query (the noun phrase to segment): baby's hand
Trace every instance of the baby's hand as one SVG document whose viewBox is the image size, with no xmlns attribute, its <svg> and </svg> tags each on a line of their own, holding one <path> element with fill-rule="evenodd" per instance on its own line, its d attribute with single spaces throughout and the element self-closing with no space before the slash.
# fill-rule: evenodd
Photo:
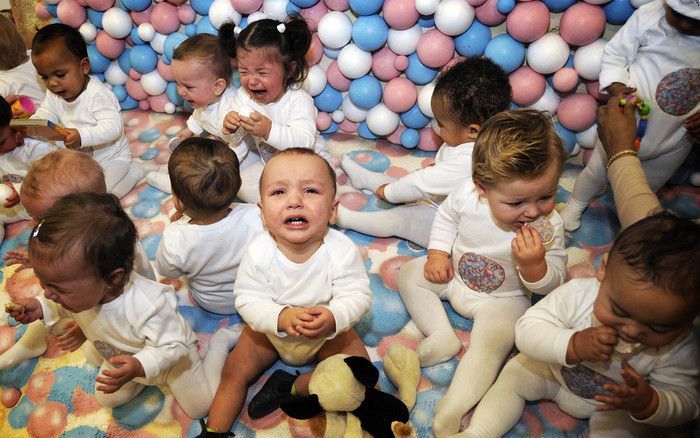
<svg viewBox="0 0 700 438">
<path fill-rule="evenodd" d="M 250 133 L 255 136 L 263 138 L 264 140 L 268 140 L 271 128 L 271 120 L 267 117 L 257 112 L 253 112 L 249 117 L 240 116 L 240 123 L 243 128 Z"/>
<path fill-rule="evenodd" d="M 21 247 L 15 250 L 8 250 L 6 254 L 3 258 L 6 262 L 6 265 L 9 266 L 16 264 L 21 264 L 17 271 L 27 268 L 31 268 L 31 264 L 28 253 L 25 248 Z"/>
<path fill-rule="evenodd" d="M 86 337 L 80 327 L 74 320 L 65 325 L 64 329 L 68 329 L 65 333 L 57 338 L 59 345 L 62 350 L 71 352 L 75 351 L 86 341 Z"/>
<path fill-rule="evenodd" d="M 688 117 L 684 122 L 684 126 L 690 136 L 697 141 L 700 140 L 700 109 L 693 114 Z"/>
<path fill-rule="evenodd" d="M 659 400 L 658 393 L 649 385 L 647 381 L 643 378 L 629 365 L 627 361 L 623 361 L 620 373 L 624 381 L 624 384 L 608 384 L 604 385 L 605 391 L 612 395 L 596 395 L 595 400 L 605 404 L 596 407 L 596 411 L 608 411 L 620 409 L 628 411 L 636 420 L 644 420 L 654 414 L 658 408 Z"/>
<path fill-rule="evenodd" d="M 19 204 L 20 200 L 19 195 L 14 187 L 11 183 L 7 182 L 4 184 L 6 185 L 12 189 L 12 193 L 8 196 L 6 198 L 4 203 L 4 207 L 7 208 L 11 208 Z"/>
<path fill-rule="evenodd" d="M 546 251 L 538 231 L 529 227 L 521 227 L 516 232 L 516 237 L 512 240 L 511 245 L 513 257 L 520 272 L 524 279 L 528 281 L 533 282 L 543 278 L 547 271 L 545 256 Z"/>
<path fill-rule="evenodd" d="M 39 301 L 35 298 L 25 298 L 23 299 L 18 299 L 14 302 L 5 305 L 5 311 L 16 320 L 21 323 L 26 324 L 30 323 L 39 319 L 44 315 Z"/>
<path fill-rule="evenodd" d="M 73 128 L 64 128 L 67 133 L 64 139 L 64 144 L 66 148 L 72 149 L 76 149 L 81 147 L 81 138 L 78 130 Z"/>
<path fill-rule="evenodd" d="M 570 339 L 566 357 L 567 363 L 574 364 L 585 361 L 594 362 L 605 362 L 609 360 L 618 341 L 617 333 L 613 328 L 605 326 L 591 327 L 575 333 Z"/>
<path fill-rule="evenodd" d="M 145 373 L 139 360 L 130 355 L 121 355 L 113 357 L 109 361 L 110 364 L 117 368 L 116 370 L 107 369 L 103 370 L 102 374 L 96 378 L 96 382 L 102 384 L 96 387 L 96 389 L 106 394 L 110 394 L 115 392 L 121 388 L 121 386 L 137 377 L 145 377 Z"/>
<path fill-rule="evenodd" d="M 429 250 L 429 255 L 426 263 L 424 267 L 424 277 L 432 283 L 443 284 L 451 280 L 453 276 L 453 267 L 449 258 L 449 254 L 443 251 L 437 250 Z"/>
<path fill-rule="evenodd" d="M 230 111 L 224 118 L 222 130 L 223 134 L 228 135 L 236 131 L 240 127 L 241 123 L 238 113 L 234 111 Z"/>
<path fill-rule="evenodd" d="M 301 307 L 287 307 L 280 312 L 278 319 L 278 331 L 286 333 L 291 336 L 300 336 L 300 330 L 303 324 L 314 320 L 315 316 L 309 313 L 308 309 Z"/>
<path fill-rule="evenodd" d="M 335 332 L 336 328 L 336 324 L 334 316 L 328 308 L 321 306 L 316 306 L 308 309 L 308 313 L 314 316 L 313 320 L 309 322 L 303 322 L 298 330 L 300 334 L 312 339 L 326 337 Z"/>
</svg>

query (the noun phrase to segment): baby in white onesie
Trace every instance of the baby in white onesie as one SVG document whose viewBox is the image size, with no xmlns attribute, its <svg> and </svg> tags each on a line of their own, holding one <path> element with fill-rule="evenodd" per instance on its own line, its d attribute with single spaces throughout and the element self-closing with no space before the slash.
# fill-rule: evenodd
<svg viewBox="0 0 700 438">
<path fill-rule="evenodd" d="M 34 67 L 27 52 L 24 41 L 11 19 L 5 15 L 0 14 L 0 95 L 7 99 L 11 103 L 15 101 L 21 96 L 27 96 L 36 108 L 45 99 L 45 88 Z"/>
</svg>

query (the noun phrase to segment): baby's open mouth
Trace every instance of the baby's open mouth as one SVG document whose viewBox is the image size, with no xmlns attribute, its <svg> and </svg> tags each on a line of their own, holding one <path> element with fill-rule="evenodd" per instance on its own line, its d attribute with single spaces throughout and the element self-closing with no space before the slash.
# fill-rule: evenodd
<svg viewBox="0 0 700 438">
<path fill-rule="evenodd" d="M 285 224 L 297 225 L 304 224 L 308 222 L 304 217 L 290 217 L 285 220 Z"/>
</svg>

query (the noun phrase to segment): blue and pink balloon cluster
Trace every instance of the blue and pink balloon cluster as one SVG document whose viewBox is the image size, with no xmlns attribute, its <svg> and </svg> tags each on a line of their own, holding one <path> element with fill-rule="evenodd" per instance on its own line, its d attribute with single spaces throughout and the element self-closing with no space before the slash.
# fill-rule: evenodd
<svg viewBox="0 0 700 438">
<path fill-rule="evenodd" d="M 629 0 L 428 0 L 189 0 L 45 0 L 37 5 L 37 16 L 52 16 L 66 24 L 78 28 L 87 42 L 92 71 L 109 83 L 124 109 L 135 108 L 171 113 L 184 103 L 177 93 L 170 66 L 173 51 L 186 37 L 199 33 L 216 33 L 222 23 L 232 21 L 242 28 L 252 21 L 266 17 L 281 20 L 293 13 L 300 13 L 307 21 L 313 33 L 312 43 L 306 57 L 311 67 L 303 87 L 313 96 L 319 112 L 316 125 L 323 132 L 347 131 L 371 139 L 382 137 L 409 148 L 438 149 L 441 141 L 429 126 L 432 115 L 430 100 L 437 74 L 463 56 L 486 55 L 510 74 L 514 104 L 549 111 L 560 119 L 557 127 L 570 151 L 578 144 L 592 148 L 595 135 L 595 112 L 600 96 L 597 83 L 602 53 L 606 40 L 602 38 L 607 23 L 623 24 L 639 4 L 632 5 Z M 649 0 L 631 0 L 637 4 Z"/>
</svg>

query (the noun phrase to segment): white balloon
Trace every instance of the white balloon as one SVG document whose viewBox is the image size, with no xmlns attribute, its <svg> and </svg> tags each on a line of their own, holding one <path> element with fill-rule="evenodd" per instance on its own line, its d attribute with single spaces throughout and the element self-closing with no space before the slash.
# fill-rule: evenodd
<svg viewBox="0 0 700 438">
<path fill-rule="evenodd" d="M 439 4 L 439 0 L 415 0 L 415 7 L 418 12 L 422 15 L 431 15 L 435 13 L 438 8 Z"/>
<path fill-rule="evenodd" d="M 263 11 L 267 17 L 279 21 L 284 21 L 287 17 L 287 12 L 288 0 L 264 0 L 263 5 Z"/>
<path fill-rule="evenodd" d="M 104 73 L 105 80 L 112 85 L 122 85 L 126 84 L 128 74 L 123 71 L 119 65 L 117 61 L 112 61 Z"/>
<path fill-rule="evenodd" d="M 164 111 L 168 114 L 172 114 L 176 111 L 176 107 L 175 106 L 172 102 L 169 102 L 164 105 Z"/>
<path fill-rule="evenodd" d="M 345 118 L 345 114 L 340 110 L 335 110 L 332 114 L 332 119 L 337 123 L 341 123 Z"/>
<path fill-rule="evenodd" d="M 341 106 L 341 110 L 344 112 L 345 118 L 355 123 L 359 123 L 365 120 L 367 115 L 367 111 L 356 106 L 352 102 L 347 94 L 343 98 Z"/>
<path fill-rule="evenodd" d="M 114 7 L 107 10 L 102 17 L 102 23 L 103 29 L 111 38 L 120 39 L 126 37 L 130 33 L 132 26 L 132 22 L 129 13 L 124 10 L 117 7 Z"/>
<path fill-rule="evenodd" d="M 318 35 L 324 46 L 333 49 L 338 49 L 346 45 L 351 40 L 352 23 L 350 19 L 345 13 L 338 11 L 333 11 L 324 15 L 318 23 Z"/>
<path fill-rule="evenodd" d="M 643 5 L 647 3 L 649 3 L 654 0 L 631 0 L 630 2 L 632 6 L 636 9 Z"/>
<path fill-rule="evenodd" d="M 571 156 L 575 156 L 579 154 L 581 150 L 581 149 L 580 145 L 576 143 L 573 148 L 569 155 Z"/>
<path fill-rule="evenodd" d="M 528 107 L 529 108 L 536 109 L 541 111 L 545 111 L 549 112 L 551 116 L 555 115 L 560 102 L 561 98 L 549 84 L 547 84 L 545 90 L 541 98 L 533 104 Z"/>
<path fill-rule="evenodd" d="M 526 55 L 527 65 L 535 71 L 541 74 L 550 74 L 555 72 L 564 66 L 568 59 L 570 52 L 569 46 L 559 34 L 550 32 L 544 35 L 540 38 L 529 45 Z"/>
<path fill-rule="evenodd" d="M 387 44 L 390 49 L 393 52 L 398 55 L 409 55 L 415 52 L 419 40 L 423 33 L 421 26 L 417 24 L 408 29 L 402 30 L 389 29 Z"/>
<path fill-rule="evenodd" d="M 365 75 L 370 71 L 372 62 L 372 57 L 370 53 L 362 50 L 353 44 L 348 44 L 340 50 L 337 61 L 340 72 L 346 77 L 350 79 L 356 79 Z"/>
<path fill-rule="evenodd" d="M 218 30 L 223 23 L 231 21 L 237 25 L 240 23 L 241 18 L 241 14 L 235 10 L 232 4 L 229 0 L 214 0 L 209 9 L 209 18 L 213 26 Z"/>
<path fill-rule="evenodd" d="M 597 137 L 597 124 L 595 123 L 590 127 L 583 131 L 576 133 L 576 141 L 578 145 L 582 148 L 588 149 L 592 149 L 595 145 Z"/>
<path fill-rule="evenodd" d="M 167 82 L 161 77 L 157 70 L 152 71 L 141 76 L 140 81 L 142 87 L 144 91 L 150 95 L 155 96 L 159 95 L 165 92 L 167 86 Z"/>
<path fill-rule="evenodd" d="M 607 43 L 607 39 L 601 38 L 592 43 L 578 48 L 574 55 L 574 68 L 582 78 L 589 80 L 597 80 L 599 76 L 601 68 L 601 62 L 604 48 Z"/>
<path fill-rule="evenodd" d="M 257 11 L 248 15 L 248 24 L 252 23 L 256 21 L 268 18 L 263 12 Z"/>
<path fill-rule="evenodd" d="M 327 79 L 325 70 L 318 65 L 314 65 L 309 68 L 306 78 L 303 83 L 303 88 L 312 96 L 316 96 L 322 92 L 325 87 L 327 83 Z"/>
<path fill-rule="evenodd" d="M 368 128 L 376 135 L 381 136 L 385 136 L 390 134 L 396 130 L 399 124 L 399 115 L 388 109 L 383 103 L 380 103 L 369 110 L 366 119 Z"/>
<path fill-rule="evenodd" d="M 143 23 L 138 26 L 137 31 L 138 36 L 142 41 L 147 42 L 151 42 L 155 37 L 157 32 L 156 31 L 151 23 Z"/>
<path fill-rule="evenodd" d="M 79 27 L 79 31 L 83 38 L 86 42 L 90 42 L 94 41 L 97 35 L 97 29 L 95 25 L 89 22 L 85 22 Z"/>
<path fill-rule="evenodd" d="M 428 117 L 434 117 L 434 115 L 431 106 L 431 101 L 433 92 L 435 87 L 435 83 L 430 83 L 424 86 L 423 86 L 418 95 L 418 105 L 421 112 Z"/>
<path fill-rule="evenodd" d="M 447 35 L 454 36 L 464 33 L 471 25 L 475 16 L 475 11 L 473 7 L 464 0 L 446 0 L 440 3 L 434 16 L 435 23 L 435 27 L 443 33 Z"/>
<path fill-rule="evenodd" d="M 167 37 L 167 35 L 161 34 L 157 32 L 156 33 L 153 39 L 150 43 L 151 47 L 159 54 L 163 54 L 164 50 L 164 44 Z"/>
</svg>

